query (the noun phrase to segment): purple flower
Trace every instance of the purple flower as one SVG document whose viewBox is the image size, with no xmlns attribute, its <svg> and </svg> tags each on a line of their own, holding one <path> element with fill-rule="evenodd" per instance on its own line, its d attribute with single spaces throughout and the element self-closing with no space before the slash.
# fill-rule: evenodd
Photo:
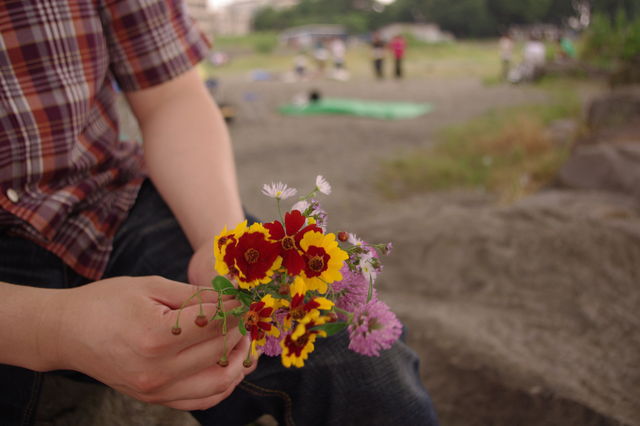
<svg viewBox="0 0 640 426">
<path fill-rule="evenodd" d="M 326 231 L 328 215 L 326 211 L 322 209 L 319 202 L 315 199 L 311 199 L 310 202 L 311 211 L 309 216 L 313 217 L 316 221 L 316 225 Z"/>
<path fill-rule="evenodd" d="M 281 330 L 280 337 L 275 337 L 268 334 L 266 336 L 265 344 L 260 347 L 265 355 L 270 356 L 277 356 L 281 355 L 282 349 L 280 343 L 290 331 L 284 333 L 283 321 L 287 314 L 287 310 L 280 309 L 276 311 L 274 317 L 275 321 L 274 321 L 273 325 Z"/>
<path fill-rule="evenodd" d="M 280 337 L 276 337 L 269 335 L 266 336 L 266 340 L 264 345 L 262 346 L 262 350 L 265 355 L 270 356 L 278 356 L 281 354 L 282 350 L 280 343 L 284 334 L 283 332 Z"/>
<path fill-rule="evenodd" d="M 389 242 L 382 248 L 382 252 L 384 255 L 388 255 L 392 253 L 391 252 L 393 248 L 393 246 L 391 242 Z"/>
<path fill-rule="evenodd" d="M 369 282 L 365 276 L 361 273 L 350 270 L 348 266 L 344 265 L 340 271 L 343 278 L 341 281 L 330 284 L 333 291 L 338 295 L 335 301 L 335 305 L 339 308 L 353 313 L 357 308 L 366 303 L 369 289 Z M 373 298 L 375 298 L 376 293 L 374 288 L 373 293 Z M 341 315 L 342 320 L 346 318 Z"/>
<path fill-rule="evenodd" d="M 381 301 L 373 298 L 371 301 L 360 307 L 354 312 L 354 316 L 352 322 L 348 327 L 350 338 L 349 348 L 354 351 L 367 356 L 378 356 L 381 350 L 390 348 L 399 337 L 402 331 L 402 325 L 395 315 L 386 304 Z"/>
</svg>

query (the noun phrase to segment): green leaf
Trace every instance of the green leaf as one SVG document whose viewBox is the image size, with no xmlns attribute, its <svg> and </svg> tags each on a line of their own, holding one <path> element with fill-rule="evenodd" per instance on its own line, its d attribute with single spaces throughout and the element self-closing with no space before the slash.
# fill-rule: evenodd
<svg viewBox="0 0 640 426">
<path fill-rule="evenodd" d="M 230 281 L 226 278 L 222 276 L 216 276 L 212 281 L 212 285 L 214 289 L 215 290 L 221 292 L 225 292 L 225 290 L 230 289 L 235 289 Z"/>
<path fill-rule="evenodd" d="M 216 319 L 223 319 L 225 315 L 222 311 L 218 311 L 213 317 L 214 321 Z"/>
<path fill-rule="evenodd" d="M 244 306 L 240 306 L 236 308 L 227 313 L 234 315 L 235 316 L 239 316 L 244 314 L 245 312 L 246 314 L 246 309 Z"/>
<path fill-rule="evenodd" d="M 252 299 L 250 295 L 242 291 L 240 291 L 235 295 L 237 299 L 247 307 L 248 307 L 252 304 Z"/>
<path fill-rule="evenodd" d="M 331 323 L 327 323 L 313 327 L 312 329 L 317 330 L 321 330 L 326 332 L 328 336 L 331 336 L 343 330 L 347 327 L 347 323 L 345 322 L 333 322 Z"/>
<path fill-rule="evenodd" d="M 242 335 L 245 336 L 247 333 L 247 331 L 245 327 L 244 321 L 239 321 L 238 325 L 239 327 L 239 329 Z"/>
<path fill-rule="evenodd" d="M 226 288 L 222 291 L 220 292 L 224 295 L 232 295 L 236 296 L 237 294 L 241 292 L 241 290 L 240 290 L 233 287 L 229 288 Z"/>
</svg>

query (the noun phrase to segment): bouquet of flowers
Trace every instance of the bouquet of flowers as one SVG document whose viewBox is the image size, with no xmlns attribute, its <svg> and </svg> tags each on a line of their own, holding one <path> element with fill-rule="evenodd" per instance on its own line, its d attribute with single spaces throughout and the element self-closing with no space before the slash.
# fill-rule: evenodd
<svg viewBox="0 0 640 426">
<path fill-rule="evenodd" d="M 238 316 L 240 332 L 251 337 L 251 346 L 244 365 L 249 367 L 258 351 L 270 356 L 280 356 L 284 367 L 302 367 L 314 347 L 315 339 L 329 336 L 347 329 L 350 338 L 349 349 L 367 356 L 378 356 L 381 350 L 389 348 L 400 337 L 402 325 L 388 306 L 378 299 L 373 284 L 382 267 L 380 256 L 390 254 L 391 244 L 368 244 L 352 234 L 343 231 L 336 234 L 327 232 L 327 217 L 316 198 L 320 194 L 330 195 L 331 185 L 321 176 L 317 176 L 313 191 L 298 200 L 283 216 L 281 202 L 296 195 L 297 190 L 282 183 L 264 185 L 262 193 L 276 200 L 280 220 L 267 223 L 240 223 L 233 230 L 224 229 L 214 240 L 215 269 L 219 275 L 212 280 L 212 287 L 200 289 L 191 297 L 198 297 L 202 291 L 218 292 L 218 309 L 210 319 L 201 314 L 194 321 L 202 327 L 212 320 L 222 320 L 224 335 L 228 316 Z M 222 304 L 222 295 L 232 295 L 242 304 L 233 310 L 225 311 Z M 172 333 L 180 334 L 179 315 Z M 222 365 L 228 363 L 224 353 L 218 362 Z"/>
</svg>

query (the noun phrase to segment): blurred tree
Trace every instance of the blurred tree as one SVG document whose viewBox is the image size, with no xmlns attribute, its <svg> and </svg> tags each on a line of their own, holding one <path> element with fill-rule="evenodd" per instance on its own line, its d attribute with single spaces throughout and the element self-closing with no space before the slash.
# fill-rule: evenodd
<svg viewBox="0 0 640 426">
<path fill-rule="evenodd" d="M 611 85 L 634 84 L 640 83 L 640 16 L 629 17 L 625 8 L 619 8 L 612 20 L 608 12 L 598 10 L 594 8 L 595 12 L 593 16 L 592 23 L 586 32 L 582 52 L 582 59 L 610 72 L 610 81 Z"/>
<path fill-rule="evenodd" d="M 316 23 L 332 23 L 344 25 L 350 32 L 359 33 L 368 31 L 375 25 L 381 25 L 387 22 L 381 13 L 383 9 L 376 0 L 301 0 L 296 6 L 282 10 L 275 10 L 269 7 L 260 10 L 254 18 L 253 25 L 255 30 L 281 30 L 292 26 Z"/>
<path fill-rule="evenodd" d="M 444 30 L 450 31 L 459 37 L 484 37 L 497 35 L 499 31 L 498 23 L 490 13 L 487 7 L 486 0 L 459 0 L 455 2 L 451 2 L 447 0 L 432 0 L 432 7 L 428 14 L 432 19 L 429 21 L 438 23 Z"/>
<path fill-rule="evenodd" d="M 590 0 L 593 14 L 601 14 L 607 16 L 612 24 L 615 22 L 619 11 L 624 11 L 626 17 L 633 19 L 634 18 L 640 16 L 640 0 Z"/>
<path fill-rule="evenodd" d="M 619 9 L 624 11 L 626 16 L 632 18 L 640 15 L 640 0 L 454 0 L 397 0 L 390 5 L 384 6 L 375 0 L 301 0 L 298 5 L 285 10 L 263 9 L 257 14 L 254 21 L 254 28 L 260 30 L 280 30 L 291 26 L 314 23 L 338 23 L 344 25 L 352 32 L 359 33 L 373 30 L 392 22 L 437 23 L 444 29 L 452 32 L 459 37 L 479 37 L 494 36 L 514 24 L 551 23 L 561 25 L 566 23 L 567 19 L 578 14 L 577 10 L 586 4 L 593 12 L 608 16 L 612 24 L 615 20 Z"/>
<path fill-rule="evenodd" d="M 559 25 L 565 24 L 567 19 L 579 14 L 578 10 L 580 3 L 585 3 L 589 0 L 574 0 L 570 1 L 566 0 L 551 0 L 545 14 L 542 19 L 543 22 Z"/>
<path fill-rule="evenodd" d="M 547 14 L 553 0 L 521 0 L 517 1 L 509 0 L 486 0 L 487 7 L 490 15 L 495 19 L 497 23 L 503 26 L 509 26 L 515 24 L 527 24 L 541 21 L 543 17 Z"/>
</svg>

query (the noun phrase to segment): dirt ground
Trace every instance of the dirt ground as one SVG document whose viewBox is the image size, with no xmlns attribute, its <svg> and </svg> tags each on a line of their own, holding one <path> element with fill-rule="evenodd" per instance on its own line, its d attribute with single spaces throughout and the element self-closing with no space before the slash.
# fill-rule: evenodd
<svg viewBox="0 0 640 426">
<path fill-rule="evenodd" d="M 485 87 L 476 79 L 378 81 L 366 79 L 346 82 L 319 80 L 293 83 L 271 82 L 252 82 L 244 78 L 222 79 L 217 94 L 218 101 L 231 103 L 237 111 L 237 118 L 230 128 L 235 150 L 242 196 L 248 210 L 260 217 L 271 217 L 274 213 L 272 203 L 260 194 L 261 184 L 273 181 L 282 181 L 303 191 L 311 186 L 317 174 L 324 175 L 333 185 L 336 191 L 324 201 L 333 224 L 366 235 L 367 230 L 365 218 L 374 212 L 394 211 L 403 205 L 385 203 L 375 191 L 372 181 L 380 161 L 397 153 L 417 147 L 428 146 L 434 142 L 434 132 L 449 124 L 463 122 L 489 109 L 545 100 L 545 93 L 528 87 L 499 86 Z M 414 119 L 390 121 L 340 116 L 287 117 L 277 113 L 277 106 L 290 102 L 296 95 L 308 93 L 317 89 L 323 96 L 373 100 L 430 103 L 434 106 L 433 112 Z"/>
</svg>

